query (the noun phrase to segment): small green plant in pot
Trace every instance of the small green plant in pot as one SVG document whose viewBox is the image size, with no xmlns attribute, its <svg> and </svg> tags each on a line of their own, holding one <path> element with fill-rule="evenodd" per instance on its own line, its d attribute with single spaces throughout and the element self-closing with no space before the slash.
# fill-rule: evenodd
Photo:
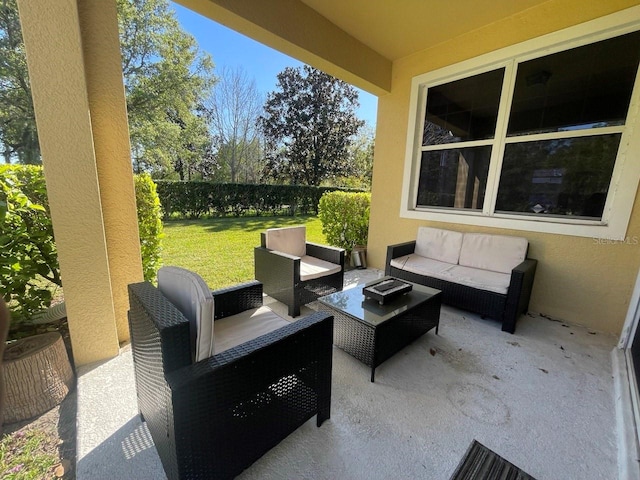
<svg viewBox="0 0 640 480">
<path fill-rule="evenodd" d="M 323 194 L 319 203 L 319 217 L 322 223 L 322 230 L 329 244 L 346 249 L 348 258 L 355 247 L 366 247 L 368 235 L 371 193 L 354 193 L 335 191 Z"/>
</svg>

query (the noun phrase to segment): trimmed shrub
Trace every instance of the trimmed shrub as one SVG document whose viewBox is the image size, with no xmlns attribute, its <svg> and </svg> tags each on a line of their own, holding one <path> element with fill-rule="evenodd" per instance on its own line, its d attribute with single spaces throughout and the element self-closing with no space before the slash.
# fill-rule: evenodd
<svg viewBox="0 0 640 480">
<path fill-rule="evenodd" d="M 138 223 L 143 271 L 144 279 L 150 281 L 155 280 L 157 272 L 161 265 L 161 240 L 163 236 L 162 213 L 160 201 L 157 192 L 156 185 L 149 174 L 140 174 L 134 176 Z"/>
<path fill-rule="evenodd" d="M 321 198 L 319 204 L 319 217 L 322 223 L 322 230 L 329 244 L 339 247 L 351 252 L 355 246 L 367 246 L 370 211 L 370 203 L 371 197 L 370 193 L 354 193 L 335 191 L 326 193 Z"/>
<path fill-rule="evenodd" d="M 163 210 L 167 217 L 175 216 L 183 218 L 199 218 L 206 215 L 221 216 L 233 216 L 238 217 L 246 215 L 260 216 L 265 215 L 276 215 L 317 214 L 319 201 L 323 194 L 329 191 L 342 190 L 348 190 L 334 187 L 324 187 L 289 185 L 237 184 L 226 184 L 194 181 L 190 182 L 172 181 L 157 181 L 158 193 Z"/>
</svg>

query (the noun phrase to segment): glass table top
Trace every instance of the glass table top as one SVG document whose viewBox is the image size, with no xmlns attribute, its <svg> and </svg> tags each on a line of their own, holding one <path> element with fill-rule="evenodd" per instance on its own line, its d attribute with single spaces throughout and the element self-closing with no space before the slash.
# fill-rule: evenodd
<svg viewBox="0 0 640 480">
<path fill-rule="evenodd" d="M 378 301 L 365 297 L 362 292 L 363 288 L 393 277 L 385 277 L 338 292 L 319 298 L 319 302 L 334 309 L 339 310 L 363 322 L 374 326 L 379 325 L 399 314 L 429 299 L 440 292 L 439 290 L 402 280 L 412 285 L 412 290 L 382 305 Z"/>
</svg>

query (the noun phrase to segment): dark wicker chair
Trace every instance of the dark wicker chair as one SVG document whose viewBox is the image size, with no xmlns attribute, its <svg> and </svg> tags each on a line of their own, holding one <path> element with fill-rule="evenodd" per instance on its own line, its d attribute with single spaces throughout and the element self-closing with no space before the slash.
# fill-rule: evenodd
<svg viewBox="0 0 640 480">
<path fill-rule="evenodd" d="M 306 279 L 301 274 L 301 264 L 304 258 L 301 254 L 291 254 L 269 248 L 267 237 L 266 233 L 261 233 L 261 246 L 254 248 L 255 272 L 255 278 L 264 284 L 264 290 L 266 294 L 287 305 L 289 316 L 295 317 L 300 315 L 300 307 L 315 300 L 320 297 L 343 289 L 345 253 L 344 249 L 316 244 L 305 241 L 306 249 L 306 255 L 339 266 L 339 271 L 318 278 Z"/>
<path fill-rule="evenodd" d="M 166 473 L 169 479 L 224 479 L 236 476 L 297 428 L 316 414 L 318 427 L 330 417 L 333 317 L 326 314 L 315 314 L 196 363 L 191 362 L 194 354 L 189 321 L 150 282 L 129 285 L 130 310 L 129 319 L 139 410 L 150 431 Z M 262 285 L 257 281 L 214 292 L 216 320 L 262 305 Z"/>
</svg>

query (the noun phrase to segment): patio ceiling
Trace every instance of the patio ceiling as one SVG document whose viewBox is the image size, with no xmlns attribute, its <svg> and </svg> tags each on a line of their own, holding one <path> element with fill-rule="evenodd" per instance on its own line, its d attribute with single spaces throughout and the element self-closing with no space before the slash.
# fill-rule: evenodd
<svg viewBox="0 0 640 480">
<path fill-rule="evenodd" d="M 463 34 L 485 26 L 547 1 L 543 0 L 461 0 L 452 1 L 432 0 L 395 0 L 391 1 L 377 0 L 300 0 L 341 29 L 386 58 L 392 61 L 432 47 Z"/>
<path fill-rule="evenodd" d="M 271 0 L 175 0 L 188 8 L 260 42 L 377 95 L 389 93 L 391 89 L 393 62 L 495 24 L 495 29 L 487 32 L 491 35 L 498 35 L 505 30 L 528 30 L 525 11 L 538 7 L 548 10 L 549 23 L 535 26 L 529 34 L 540 35 L 568 25 L 567 20 L 571 15 L 570 0 L 460 0 L 453 2 L 426 0 Z M 602 14 L 596 4 L 585 6 L 586 16 L 594 18 Z M 611 0 L 622 5 L 632 4 L 635 0 Z"/>
</svg>

